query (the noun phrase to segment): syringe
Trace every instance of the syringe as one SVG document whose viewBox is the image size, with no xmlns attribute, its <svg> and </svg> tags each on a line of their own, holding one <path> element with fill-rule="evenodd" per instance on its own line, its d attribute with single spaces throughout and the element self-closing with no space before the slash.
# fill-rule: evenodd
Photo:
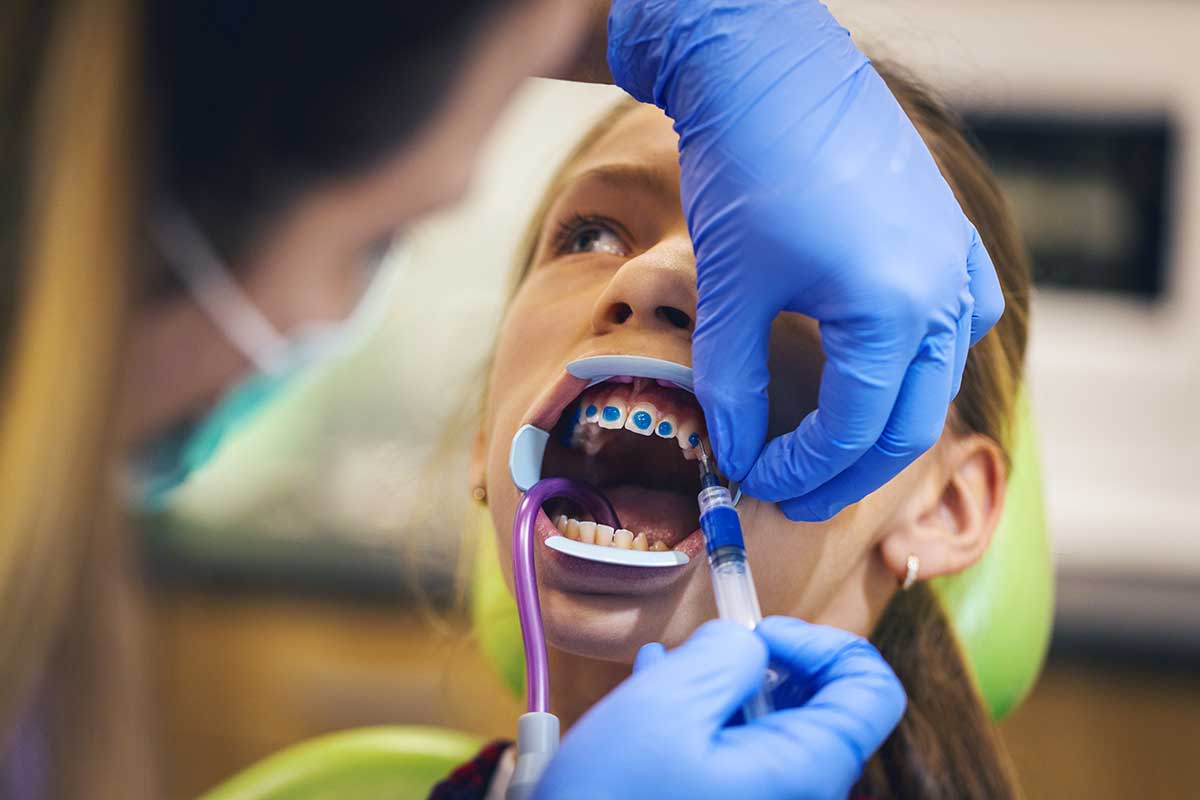
<svg viewBox="0 0 1200 800">
<path fill-rule="evenodd" d="M 700 526 L 704 533 L 714 592 L 719 617 L 737 622 L 752 630 L 756 627 L 762 616 L 746 553 L 739 516 L 729 490 L 720 484 L 702 443 L 698 449 L 701 484 L 702 488 L 698 496 L 700 511 Z M 771 712 L 774 708 L 765 688 L 760 690 L 743 705 L 743 714 L 747 722 Z"/>
</svg>

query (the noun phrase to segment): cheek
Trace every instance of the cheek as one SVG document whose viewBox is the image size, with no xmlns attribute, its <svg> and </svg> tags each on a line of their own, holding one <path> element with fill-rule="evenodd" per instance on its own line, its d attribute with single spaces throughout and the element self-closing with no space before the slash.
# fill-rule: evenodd
<svg viewBox="0 0 1200 800">
<path fill-rule="evenodd" d="M 496 547 L 500 565 L 506 583 L 511 593 L 513 585 L 513 571 L 511 558 L 512 534 L 511 528 L 516 506 L 515 488 L 510 489 L 501 485 L 499 481 L 494 482 L 489 480 L 488 492 L 489 498 L 489 510 L 492 516 L 496 540 Z"/>
<path fill-rule="evenodd" d="M 516 420 L 505 419 L 497 420 L 488 444 L 485 485 L 488 505 L 495 531 L 498 558 L 507 584 L 512 590 L 512 564 L 511 560 L 512 526 L 520 495 L 512 481 L 508 469 L 508 461 L 511 437 L 516 428 Z"/>
<path fill-rule="evenodd" d="M 277 263 L 252 271 L 245 281 L 245 290 L 252 303 L 285 335 L 309 322 L 318 321 L 339 322 L 348 318 L 362 300 L 369 283 L 365 256 L 344 263 L 326 262 L 303 264 L 293 269 L 283 269 Z"/>
<path fill-rule="evenodd" d="M 768 436 L 775 437 L 795 429 L 807 414 L 816 408 L 823 362 L 820 334 L 816 321 L 803 315 L 785 312 L 774 321 L 771 331 L 768 365 L 771 379 L 768 387 L 769 405 Z"/>
<path fill-rule="evenodd" d="M 559 274 L 559 270 L 536 270 L 526 280 L 511 304 L 498 334 L 493 369 L 490 402 L 499 409 L 512 401 L 512 386 L 529 386 L 530 401 L 555 378 L 575 354 L 579 344 L 590 331 L 591 306 L 602 289 L 585 275 Z"/>
<path fill-rule="evenodd" d="M 784 614 L 812 621 L 819 619 L 835 598 L 863 573 L 863 564 L 873 554 L 878 523 L 872 498 L 868 498 L 822 523 L 796 523 L 789 521 L 775 505 L 747 499 L 741 509 L 749 556 L 764 615 Z"/>
<path fill-rule="evenodd" d="M 560 377 L 565 364 L 571 359 L 584 330 L 577 320 L 589 318 L 580 310 L 579 290 L 565 293 L 554 292 L 548 282 L 536 271 L 525 282 L 510 306 L 499 333 L 489 380 L 486 417 L 488 426 L 485 482 L 505 576 L 511 588 L 511 561 L 508 555 L 511 543 L 511 526 L 519 496 L 509 477 L 508 459 L 511 440 L 522 420 L 545 388 Z"/>
</svg>

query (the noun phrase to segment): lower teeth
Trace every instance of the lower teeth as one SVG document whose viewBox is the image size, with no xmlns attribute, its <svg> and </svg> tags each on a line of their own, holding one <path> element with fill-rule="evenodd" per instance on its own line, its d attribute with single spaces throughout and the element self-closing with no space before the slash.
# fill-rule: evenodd
<svg viewBox="0 0 1200 800">
<path fill-rule="evenodd" d="M 669 549 L 663 542 L 657 541 L 651 546 L 646 535 L 642 533 L 635 533 L 627 529 L 614 529 L 610 526 L 597 523 L 593 521 L 581 521 L 560 514 L 554 522 L 556 528 L 565 537 L 571 540 L 602 546 L 643 551 L 665 551 Z"/>
</svg>

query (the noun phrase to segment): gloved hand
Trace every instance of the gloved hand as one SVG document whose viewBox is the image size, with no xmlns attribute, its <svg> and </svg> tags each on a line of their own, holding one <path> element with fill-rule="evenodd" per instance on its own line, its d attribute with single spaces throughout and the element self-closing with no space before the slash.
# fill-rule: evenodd
<svg viewBox="0 0 1200 800">
<path fill-rule="evenodd" d="M 776 502 L 792 520 L 825 519 L 882 485 L 938 440 L 969 349 L 1000 318 L 1004 303 L 993 265 L 922 140 L 879 75 L 824 6 L 815 0 L 613 0 L 609 22 L 609 63 L 616 83 L 640 100 L 663 107 L 680 135 L 683 204 L 697 258 L 699 302 L 693 348 L 696 388 L 722 470 L 754 497 Z M 771 322 L 781 310 L 800 312 L 819 320 L 825 359 L 817 407 L 796 430 L 765 444 L 767 430 L 768 340 Z"/>
<path fill-rule="evenodd" d="M 595 800 L 679 797 L 691 800 L 805 798 L 845 798 L 870 757 L 895 727 L 905 707 L 905 694 L 893 672 L 869 643 L 844 631 L 781 617 L 763 619 L 755 633 L 729 621 L 709 621 L 678 649 L 666 654 L 660 645 L 646 645 L 639 654 L 634 674 L 591 710 L 571 729 L 537 787 L 536 798 Z M 807 702 L 796 708 L 778 710 L 747 725 L 726 727 L 726 723 L 762 681 L 770 654 L 771 660 L 790 672 L 790 680 L 807 683 Z"/>
</svg>

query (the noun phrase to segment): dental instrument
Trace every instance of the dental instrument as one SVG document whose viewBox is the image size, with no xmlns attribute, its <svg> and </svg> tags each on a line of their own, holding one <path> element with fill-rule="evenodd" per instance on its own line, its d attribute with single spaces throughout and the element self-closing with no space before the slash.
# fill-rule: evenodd
<svg viewBox="0 0 1200 800">
<path fill-rule="evenodd" d="M 720 618 L 731 620 L 753 630 L 762 619 L 762 615 L 745 548 L 740 520 L 732 496 L 727 488 L 721 485 L 702 442 L 698 447 L 698 460 L 702 487 L 698 497 L 700 509 L 700 527 L 704 532 L 714 594 Z M 743 705 L 744 720 L 748 722 L 772 712 L 773 707 L 765 685 Z"/>
<path fill-rule="evenodd" d="M 506 800 L 524 800 L 531 796 L 543 772 L 557 751 L 559 739 L 559 719 L 549 711 L 549 668 L 534 566 L 537 518 L 544 503 L 555 498 L 565 498 L 578 504 L 598 522 L 620 527 L 619 521 L 609 501 L 599 492 L 583 483 L 564 478 L 546 478 L 529 487 L 519 505 L 515 516 L 512 541 L 513 581 L 525 654 L 527 711 L 518 720 L 517 757 L 512 778 L 506 792 Z"/>
</svg>

